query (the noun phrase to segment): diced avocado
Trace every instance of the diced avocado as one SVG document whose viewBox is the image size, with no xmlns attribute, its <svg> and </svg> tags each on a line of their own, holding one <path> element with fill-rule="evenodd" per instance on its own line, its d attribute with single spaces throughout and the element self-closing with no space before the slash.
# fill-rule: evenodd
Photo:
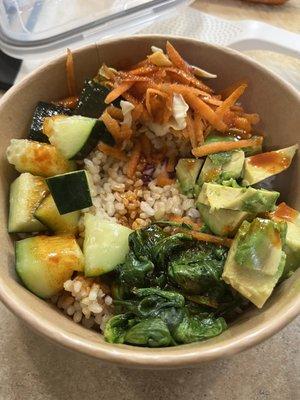
<svg viewBox="0 0 300 400">
<path fill-rule="evenodd" d="M 251 187 L 247 188 L 238 188 L 212 183 L 204 183 L 198 198 L 198 203 L 200 203 L 209 206 L 212 210 L 219 209 L 226 209 L 244 211 L 251 213 L 259 213 L 273 210 L 276 202 L 279 196 L 279 193 L 274 191 L 269 191 L 262 189 L 255 189 Z"/>
<path fill-rule="evenodd" d="M 300 265 L 300 213 L 292 208 L 288 206 L 284 203 L 280 203 L 274 212 L 270 214 L 271 219 L 275 221 L 286 221 L 287 226 L 286 241 L 284 246 L 284 250 L 286 254 L 286 261 L 284 270 L 282 278 L 286 278 L 290 276 Z"/>
<path fill-rule="evenodd" d="M 211 155 L 207 157 L 204 164 L 198 179 L 198 183 L 201 187 L 204 182 L 221 182 L 224 180 L 231 179 L 231 178 L 235 179 L 240 177 L 243 168 L 245 156 L 243 150 L 237 150 L 237 151 L 217 153 Z"/>
<path fill-rule="evenodd" d="M 225 282 L 229 284 L 236 290 L 259 308 L 261 308 L 271 294 L 275 286 L 282 274 L 284 267 L 286 255 L 282 250 L 283 244 L 283 236 L 284 226 L 273 221 L 257 218 L 251 223 L 244 221 L 239 230 L 231 246 L 224 268 L 222 277 Z"/>
<path fill-rule="evenodd" d="M 42 224 L 39 220 L 34 217 L 34 212 L 49 191 L 44 179 L 40 177 L 34 176 L 29 173 L 23 173 L 11 184 L 10 191 L 10 205 L 8 226 L 8 230 L 10 233 L 15 232 L 38 232 L 47 230 L 46 226 Z"/>
<path fill-rule="evenodd" d="M 84 263 L 83 255 L 74 237 L 70 236 L 35 236 L 16 242 L 15 250 L 16 260 L 16 270 L 21 280 L 28 289 L 38 296 L 44 298 L 48 298 L 56 294 L 62 290 L 64 282 L 72 277 L 73 271 L 82 271 Z"/>
<path fill-rule="evenodd" d="M 244 220 L 250 220 L 254 218 L 253 214 L 243 211 L 224 209 L 218 209 L 212 210 L 206 205 L 199 203 L 196 204 L 202 219 L 206 224 L 211 231 L 216 235 L 221 236 L 233 236 L 236 232 L 239 227 Z"/>
<path fill-rule="evenodd" d="M 289 167 L 294 156 L 298 148 L 298 145 L 294 145 L 280 150 L 263 153 L 248 157 L 245 160 L 243 175 L 243 185 L 246 186 L 255 184 L 273 175 L 275 175 L 285 170 Z"/>
<path fill-rule="evenodd" d="M 203 163 L 203 160 L 199 159 L 191 158 L 185 158 L 179 160 L 176 167 L 176 174 L 182 193 L 192 198 L 194 194 L 195 185 L 196 181 Z"/>
<path fill-rule="evenodd" d="M 85 275 L 90 277 L 104 274 L 113 270 L 118 265 L 124 262 L 125 257 L 129 250 L 128 237 L 132 230 L 126 227 L 116 223 L 108 221 L 103 221 L 99 216 L 90 214 L 85 214 L 84 220 L 85 230 L 85 235 L 83 247 L 83 250 L 85 258 Z"/>
<path fill-rule="evenodd" d="M 222 141 L 238 141 L 240 138 L 238 132 L 232 132 L 232 129 L 231 132 L 230 136 L 226 136 L 216 131 L 213 131 L 205 140 L 205 144 L 210 143 Z M 250 156 L 262 152 L 262 141 L 257 141 L 257 145 L 241 149 L 245 152 L 245 156 Z M 259 137 L 254 135 L 253 137 L 252 135 L 252 139 L 255 139 Z"/>
</svg>

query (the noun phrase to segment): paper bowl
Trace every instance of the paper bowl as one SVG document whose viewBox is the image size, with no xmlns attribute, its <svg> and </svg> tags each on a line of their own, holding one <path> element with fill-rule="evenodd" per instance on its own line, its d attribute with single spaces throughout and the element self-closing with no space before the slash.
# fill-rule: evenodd
<svg viewBox="0 0 300 400">
<path fill-rule="evenodd" d="M 5 152 L 11 138 L 26 138 L 33 110 L 37 102 L 41 100 L 47 101 L 59 99 L 68 96 L 65 75 L 65 56 L 62 56 L 35 71 L 7 92 L 0 102 L 0 144 L 1 160 L 0 177 L 1 181 L 0 202 L 1 227 L 0 238 L 1 248 L 0 271 L 0 298 L 9 309 L 36 331 L 52 341 L 72 350 L 92 356 L 101 360 L 121 365 L 148 368 L 172 368 L 196 365 L 202 362 L 232 355 L 250 347 L 266 339 L 288 324 L 300 312 L 300 270 L 274 290 L 272 297 L 261 310 L 253 309 L 247 312 L 226 331 L 218 337 L 203 342 L 167 348 L 153 349 L 106 343 L 99 333 L 86 329 L 70 320 L 57 310 L 25 289 L 16 277 L 14 266 L 14 244 L 6 229 L 7 223 L 9 185 L 16 174 L 6 160 Z M 249 80 L 249 88 L 243 99 L 243 103 L 249 112 L 258 112 L 263 120 L 260 127 L 266 134 L 266 148 L 278 148 L 297 143 L 299 138 L 300 116 L 300 95 L 293 88 L 255 62 L 234 51 L 185 38 L 168 37 L 189 62 L 217 74 L 219 78 L 213 82 L 216 89 L 224 88 L 232 83 L 244 78 Z M 117 67 L 122 67 L 136 62 L 149 54 L 151 44 L 164 48 L 167 36 L 146 35 L 114 40 L 82 48 L 74 53 L 76 76 L 78 87 L 82 86 L 84 80 L 96 74 L 102 62 Z M 280 191 L 284 200 L 293 207 L 300 209 L 300 158 L 296 157 L 291 168 L 276 179 L 276 186 Z"/>
</svg>

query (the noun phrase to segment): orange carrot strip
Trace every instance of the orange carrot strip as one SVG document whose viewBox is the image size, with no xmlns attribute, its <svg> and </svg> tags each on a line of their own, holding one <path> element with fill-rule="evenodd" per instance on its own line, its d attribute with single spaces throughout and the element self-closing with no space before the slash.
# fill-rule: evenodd
<svg viewBox="0 0 300 400">
<path fill-rule="evenodd" d="M 188 112 L 186 119 L 186 127 L 187 135 L 191 143 L 191 147 L 194 148 L 197 146 L 196 138 L 194 128 L 194 124 L 190 114 L 190 112 Z"/>
<path fill-rule="evenodd" d="M 112 147 L 107 145 L 103 143 L 101 143 L 97 146 L 99 150 L 105 154 L 110 156 L 118 160 L 122 161 L 126 161 L 127 159 L 126 155 L 124 154 L 122 150 L 117 147 Z"/>
<path fill-rule="evenodd" d="M 76 96 L 76 91 L 77 93 L 76 86 L 75 75 L 74 64 L 73 55 L 70 49 L 67 49 L 66 68 L 67 81 L 67 85 L 70 97 L 71 96 Z"/>
<path fill-rule="evenodd" d="M 166 47 L 167 54 L 169 58 L 173 65 L 182 70 L 188 73 L 189 72 L 189 68 L 188 65 L 181 56 L 171 43 L 168 41 L 167 40 Z"/>
<path fill-rule="evenodd" d="M 126 172 L 128 177 L 131 178 L 135 175 L 136 171 L 141 155 L 141 142 L 139 141 L 137 141 L 134 146 L 129 160 L 126 167 Z"/>
<path fill-rule="evenodd" d="M 167 186 L 168 185 L 172 185 L 174 183 L 174 179 L 170 179 L 166 170 L 165 169 L 160 172 L 160 173 L 156 178 L 156 184 L 161 187 Z"/>
<path fill-rule="evenodd" d="M 233 91 L 230 96 L 226 98 L 222 104 L 220 105 L 216 111 L 216 114 L 222 119 L 226 111 L 229 111 L 230 109 L 236 102 L 244 92 L 247 87 L 247 84 L 243 84 Z"/>
<path fill-rule="evenodd" d="M 133 132 L 130 126 L 126 124 L 122 124 L 120 128 L 120 135 L 122 139 L 122 141 L 129 140 L 131 137 L 133 133 Z"/>
<path fill-rule="evenodd" d="M 232 239 L 220 237 L 204 233 L 195 231 L 194 230 L 192 231 L 186 233 L 188 233 L 195 239 L 201 241 L 213 243 L 226 246 L 226 247 L 230 247 L 232 243 Z"/>
<path fill-rule="evenodd" d="M 122 139 L 120 131 L 120 127 L 119 123 L 115 119 L 111 117 L 107 111 L 108 110 L 105 110 L 101 117 L 101 119 L 105 125 L 108 130 L 112 135 L 116 141 L 120 141 Z"/>
<path fill-rule="evenodd" d="M 205 144 L 192 150 L 193 155 L 196 157 L 203 157 L 208 155 L 226 151 L 228 151 L 241 148 L 252 147 L 262 144 L 263 138 L 261 137 L 258 138 L 245 140 L 234 141 L 230 142 L 225 141 L 223 142 L 215 142 L 207 144 Z"/>
<path fill-rule="evenodd" d="M 172 156 L 168 158 L 168 161 L 166 167 L 166 171 L 169 173 L 174 171 L 176 163 L 176 160 L 174 156 Z"/>
<path fill-rule="evenodd" d="M 150 64 L 151 65 L 142 66 L 131 70 L 128 72 L 132 75 L 146 75 L 153 72 L 157 70 L 157 66 Z"/>
<path fill-rule="evenodd" d="M 58 101 L 55 101 L 54 104 L 68 108 L 73 109 L 77 106 L 78 100 L 78 96 L 71 96 Z"/>
<path fill-rule="evenodd" d="M 106 109 L 110 116 L 115 119 L 120 120 L 122 121 L 124 116 L 123 115 L 122 110 L 112 105 L 111 105 Z"/>
<path fill-rule="evenodd" d="M 202 116 L 198 113 L 194 113 L 194 128 L 196 140 L 198 143 L 198 144 L 202 145 L 204 142 L 203 125 L 201 117 Z"/>
<path fill-rule="evenodd" d="M 170 73 L 176 75 L 178 80 L 183 83 L 190 84 L 207 93 L 212 93 L 212 89 L 210 88 L 206 85 L 200 80 L 194 77 L 193 75 L 182 70 L 177 68 L 168 68 L 170 67 L 166 68 L 165 67 L 165 71 Z"/>
<path fill-rule="evenodd" d="M 241 79 L 228 87 L 224 89 L 220 92 L 221 98 L 224 99 L 228 98 L 237 88 L 244 84 L 248 85 L 248 81 L 245 79 Z"/>
<path fill-rule="evenodd" d="M 108 104 L 112 102 L 122 95 L 125 92 L 131 88 L 134 84 L 134 82 L 123 82 L 112 90 L 107 96 L 105 99 L 105 103 Z"/>
<path fill-rule="evenodd" d="M 200 230 L 203 224 L 199 224 L 194 222 L 191 218 L 187 217 L 180 217 L 176 215 L 170 215 L 166 217 L 168 218 L 167 219 L 174 222 L 180 223 L 184 223 L 190 225 L 193 229 L 195 231 Z"/>
</svg>

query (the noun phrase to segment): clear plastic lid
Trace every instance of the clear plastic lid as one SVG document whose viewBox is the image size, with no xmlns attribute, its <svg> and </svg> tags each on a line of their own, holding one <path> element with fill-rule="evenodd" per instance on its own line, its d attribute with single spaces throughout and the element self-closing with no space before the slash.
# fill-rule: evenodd
<svg viewBox="0 0 300 400">
<path fill-rule="evenodd" d="M 0 0 L 0 47 L 7 53 L 13 56 L 21 58 L 40 56 L 55 52 L 60 49 L 76 44 L 83 44 L 104 38 L 122 34 L 127 34 L 135 32 L 157 19 L 164 16 L 169 16 L 171 12 L 192 2 L 191 0 Z"/>
</svg>

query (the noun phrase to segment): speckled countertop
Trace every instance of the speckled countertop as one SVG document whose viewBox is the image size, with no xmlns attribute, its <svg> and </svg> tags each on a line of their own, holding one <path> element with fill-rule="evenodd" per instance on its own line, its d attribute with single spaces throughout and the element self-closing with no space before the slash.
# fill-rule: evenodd
<svg viewBox="0 0 300 400">
<path fill-rule="evenodd" d="M 300 318 L 294 321 L 286 328 L 270 339 L 254 348 L 230 358 L 202 365 L 198 368 L 173 371 L 146 371 L 130 370 L 104 365 L 97 361 L 59 348 L 33 333 L 0 304 L 0 400 L 54 400 L 58 399 L 87 400 L 167 400 L 171 399 L 206 400 L 298 400 L 300 396 Z M 283 7 L 254 6 L 239 0 L 199 0 L 194 3 L 194 7 L 225 18 L 250 18 L 263 20 L 296 32 L 300 33 L 300 0 L 291 0 Z M 272 69 L 283 69 L 293 78 L 300 73 L 300 61 L 272 53 L 258 52 L 251 52 L 251 56 Z"/>
</svg>

